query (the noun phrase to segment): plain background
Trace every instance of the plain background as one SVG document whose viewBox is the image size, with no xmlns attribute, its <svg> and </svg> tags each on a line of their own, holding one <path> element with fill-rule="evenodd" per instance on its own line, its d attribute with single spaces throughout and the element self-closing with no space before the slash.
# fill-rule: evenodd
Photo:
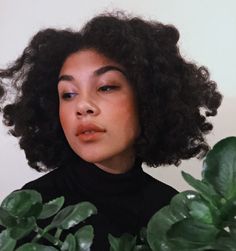
<svg viewBox="0 0 236 251">
<path fill-rule="evenodd" d="M 214 125 L 214 130 L 207 138 L 211 146 L 224 137 L 236 135 L 236 92 L 235 88 L 236 80 L 235 68 L 236 52 L 235 48 L 236 42 L 236 2 L 232 0 L 129 0 L 88 0 L 84 1 L 80 0 L 0 0 L 0 68 L 4 67 L 19 56 L 31 37 L 40 29 L 49 27 L 78 29 L 87 21 L 95 15 L 105 11 L 120 9 L 124 10 L 133 15 L 138 15 L 147 19 L 154 19 L 166 23 L 174 24 L 179 29 L 181 36 L 179 43 L 182 54 L 187 58 L 199 64 L 208 66 L 212 77 L 218 84 L 219 89 L 225 97 L 217 117 L 211 119 Z M 7 134 L 7 130 L 0 122 L 0 201 L 9 193 L 41 175 L 27 166 L 24 153 L 19 147 L 15 138 Z M 201 175 L 202 161 L 191 159 L 182 163 L 178 168 L 174 166 L 168 166 L 152 169 L 144 167 L 146 171 L 155 177 L 173 186 L 180 191 L 185 190 L 189 187 L 181 178 L 181 170 L 185 170 L 198 179 Z"/>
</svg>

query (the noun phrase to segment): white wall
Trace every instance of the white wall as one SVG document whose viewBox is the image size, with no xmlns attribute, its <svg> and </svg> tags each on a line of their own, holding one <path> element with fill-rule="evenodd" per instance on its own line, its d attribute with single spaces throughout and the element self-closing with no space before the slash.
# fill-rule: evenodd
<svg viewBox="0 0 236 251">
<path fill-rule="evenodd" d="M 84 1 L 78 0 L 0 0 L 0 67 L 4 67 L 21 53 L 32 35 L 40 29 L 48 27 L 59 27 L 63 28 L 67 27 L 80 28 L 82 24 L 95 15 L 106 10 L 121 9 L 126 10 L 131 13 L 140 15 L 146 18 L 156 19 L 162 22 L 175 24 L 180 31 L 181 35 L 180 44 L 182 53 L 189 59 L 193 59 L 197 62 L 208 66 L 212 75 L 212 78 L 218 82 L 220 91 L 224 94 L 224 100 L 217 117 L 212 119 L 215 126 L 213 133 L 207 138 L 212 145 L 222 138 L 231 135 L 236 135 L 236 119 L 235 115 L 236 107 L 236 91 L 234 87 L 236 81 L 235 66 L 236 52 L 235 48 L 236 40 L 236 2 L 232 0 L 150 0 L 143 1 L 139 0 L 88 0 Z M 16 139 L 7 135 L 6 129 L 0 124 L 0 201 L 10 192 L 15 189 L 19 188 L 28 181 L 34 179 L 40 175 L 28 167 L 23 152 L 19 150 Z M 180 171 L 184 170 L 192 174 L 196 177 L 200 177 L 201 167 L 201 161 L 195 160 L 184 161 L 181 167 L 161 167 L 157 169 L 145 169 L 154 176 L 174 186 L 179 190 L 183 190 L 188 187 L 181 178 Z"/>
</svg>

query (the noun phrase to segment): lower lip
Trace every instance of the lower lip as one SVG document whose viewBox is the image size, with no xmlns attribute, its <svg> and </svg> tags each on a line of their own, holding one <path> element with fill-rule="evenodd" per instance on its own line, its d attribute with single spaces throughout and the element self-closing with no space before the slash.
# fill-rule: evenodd
<svg viewBox="0 0 236 251">
<path fill-rule="evenodd" d="M 86 142 L 98 140 L 104 132 L 94 132 L 90 133 L 85 133 L 87 134 L 83 133 L 79 134 L 78 136 L 80 140 Z"/>
</svg>

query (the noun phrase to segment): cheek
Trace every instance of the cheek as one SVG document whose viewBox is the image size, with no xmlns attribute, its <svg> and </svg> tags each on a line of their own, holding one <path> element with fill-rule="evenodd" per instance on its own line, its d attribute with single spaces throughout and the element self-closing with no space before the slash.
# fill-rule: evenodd
<svg viewBox="0 0 236 251">
<path fill-rule="evenodd" d="M 134 97 L 133 97 L 125 101 L 124 104 L 124 109 L 126 110 L 123 112 L 127 114 L 127 122 L 131 128 L 135 131 L 135 133 L 139 134 L 140 128 L 139 118 L 137 105 L 135 100 Z"/>
<path fill-rule="evenodd" d="M 65 134 L 67 134 L 68 131 L 73 123 L 72 122 L 72 118 L 71 114 L 67 111 L 66 107 L 60 107 L 59 110 L 59 116 L 61 125 Z"/>
<path fill-rule="evenodd" d="M 139 136 L 140 132 L 139 118 L 138 115 L 137 107 L 134 101 L 129 99 L 124 99 L 123 101 L 118 104 L 116 104 L 116 105 L 112 111 L 114 120 L 114 124 L 116 125 L 117 129 L 118 130 L 122 131 L 123 129 L 123 133 L 127 135 L 128 138 L 136 138 Z"/>
<path fill-rule="evenodd" d="M 66 122 L 66 113 L 60 106 L 59 111 L 59 117 L 62 128 L 64 129 L 64 125 Z"/>
</svg>

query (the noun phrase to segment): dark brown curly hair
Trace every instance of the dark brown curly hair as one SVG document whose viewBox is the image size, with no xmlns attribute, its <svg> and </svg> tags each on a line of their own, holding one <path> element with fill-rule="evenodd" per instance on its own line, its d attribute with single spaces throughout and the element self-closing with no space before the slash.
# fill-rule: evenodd
<svg viewBox="0 0 236 251">
<path fill-rule="evenodd" d="M 205 140 L 204 135 L 212 130 L 212 125 L 206 120 L 206 116 L 215 116 L 221 101 L 222 97 L 216 88 L 216 83 L 210 80 L 208 71 L 204 66 L 198 67 L 195 63 L 187 62 L 181 55 L 177 44 L 179 37 L 179 31 L 173 26 L 154 21 L 146 21 L 137 17 L 129 17 L 122 14 L 104 14 L 95 17 L 90 21 L 78 32 L 67 30 L 46 29 L 39 32 L 35 35 L 20 57 L 6 69 L 0 71 L 0 96 L 2 96 L 2 109 L 5 125 L 11 127 L 10 133 L 19 139 L 20 147 L 24 150 L 30 166 L 39 171 L 54 169 L 78 158 L 71 149 L 65 137 L 59 121 L 59 104 L 57 90 L 58 78 L 61 66 L 67 57 L 71 54 L 82 49 L 87 49 L 91 48 L 122 65 L 126 69 L 128 79 L 133 86 L 136 93 L 141 127 L 141 134 L 135 145 L 136 155 L 149 166 L 157 166 L 165 164 L 173 164 L 178 165 L 182 159 L 186 159 L 196 156 L 202 156 L 208 151 L 209 147 Z M 7 93 L 14 93 L 15 98 L 10 104 L 6 104 Z"/>
</svg>

